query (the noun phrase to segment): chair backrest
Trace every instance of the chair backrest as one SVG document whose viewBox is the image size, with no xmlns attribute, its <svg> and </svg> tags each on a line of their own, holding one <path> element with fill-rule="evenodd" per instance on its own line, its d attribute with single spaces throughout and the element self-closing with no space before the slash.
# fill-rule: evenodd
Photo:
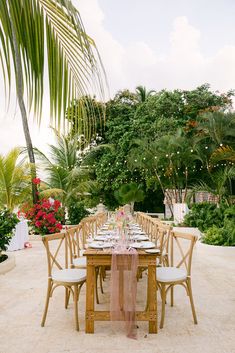
<svg viewBox="0 0 235 353">
<path fill-rule="evenodd" d="M 82 251 L 85 247 L 85 241 L 83 237 L 83 228 L 81 222 L 80 224 L 74 227 L 67 229 L 67 233 L 68 241 L 70 242 L 70 246 L 69 250 L 71 250 L 71 259 L 76 258 L 81 256 L 81 249 Z"/>
<path fill-rule="evenodd" d="M 187 272 L 187 275 L 190 276 L 191 274 L 192 257 L 193 253 L 194 246 L 198 238 L 196 235 L 180 232 L 172 232 L 171 235 L 171 266 L 174 266 L 178 268 L 182 266 L 184 266 Z"/>
<path fill-rule="evenodd" d="M 70 245 L 66 236 L 66 232 L 60 232 L 62 233 L 57 233 L 43 236 L 42 239 L 44 245 L 46 249 L 48 266 L 48 276 L 51 277 L 51 274 L 54 266 L 55 266 L 60 270 L 65 269 L 63 268 L 68 268 L 68 264 L 70 253 L 69 249 Z"/>
</svg>

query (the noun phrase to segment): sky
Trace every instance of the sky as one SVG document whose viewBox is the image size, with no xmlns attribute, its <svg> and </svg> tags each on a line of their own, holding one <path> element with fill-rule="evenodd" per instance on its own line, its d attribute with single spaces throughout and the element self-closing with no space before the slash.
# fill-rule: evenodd
<svg viewBox="0 0 235 353">
<path fill-rule="evenodd" d="M 212 90 L 224 92 L 235 88 L 235 0 L 229 0 L 132 0 L 73 0 L 81 15 L 87 32 L 95 41 L 100 53 L 107 75 L 109 86 L 109 93 L 107 99 L 115 94 L 118 90 L 127 88 L 133 90 L 139 85 L 145 86 L 149 89 L 193 89 L 204 83 L 209 83 Z M 0 77 L 0 153 L 4 154 L 17 145 L 24 145 L 24 138 L 19 110 L 13 91 L 10 109 L 6 111 L 4 92 L 1 76 Z M 43 150 L 47 150 L 47 144 L 53 141 L 52 133 L 49 128 L 49 103 L 47 90 L 45 92 L 45 100 L 43 110 L 43 120 L 40 128 L 30 118 L 30 129 L 34 145 Z"/>
</svg>

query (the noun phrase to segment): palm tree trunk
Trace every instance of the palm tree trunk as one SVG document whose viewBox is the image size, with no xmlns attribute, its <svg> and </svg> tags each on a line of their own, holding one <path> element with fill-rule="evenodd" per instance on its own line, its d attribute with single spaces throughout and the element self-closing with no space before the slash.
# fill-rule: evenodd
<svg viewBox="0 0 235 353">
<path fill-rule="evenodd" d="M 28 155 L 30 163 L 31 175 L 31 181 L 36 177 L 36 169 L 35 160 L 32 142 L 29 129 L 27 116 L 26 109 L 24 101 L 24 97 L 23 90 L 24 92 L 23 81 L 23 73 L 21 60 L 19 46 L 16 38 L 16 34 L 14 24 L 12 20 L 10 9 L 9 10 L 9 16 L 11 25 L 13 44 L 15 59 L 16 84 L 17 94 L 18 103 L 20 108 L 23 128 L 24 133 L 25 137 Z M 35 204 L 38 200 L 37 186 L 32 182 L 32 195 L 33 201 Z"/>
</svg>

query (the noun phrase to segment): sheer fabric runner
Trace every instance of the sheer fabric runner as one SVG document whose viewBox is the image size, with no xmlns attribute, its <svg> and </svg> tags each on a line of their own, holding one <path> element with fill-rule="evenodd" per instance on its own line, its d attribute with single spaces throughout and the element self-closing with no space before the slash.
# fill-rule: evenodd
<svg viewBox="0 0 235 353">
<path fill-rule="evenodd" d="M 125 325 L 127 337 L 132 338 L 136 338 L 136 303 L 137 281 L 138 253 L 134 248 L 127 249 L 119 244 L 112 252 L 111 278 L 110 303 L 110 313 L 112 321 L 125 321 Z"/>
</svg>

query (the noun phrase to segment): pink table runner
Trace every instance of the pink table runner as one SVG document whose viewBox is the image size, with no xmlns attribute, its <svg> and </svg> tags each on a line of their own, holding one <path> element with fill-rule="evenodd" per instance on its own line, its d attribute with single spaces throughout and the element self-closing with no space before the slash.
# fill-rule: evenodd
<svg viewBox="0 0 235 353">
<path fill-rule="evenodd" d="M 137 282 L 138 252 L 134 249 L 127 249 L 121 245 L 119 245 L 112 251 L 111 278 L 111 288 L 110 309 L 111 321 L 125 321 L 125 324 L 127 337 L 136 338 L 136 302 Z"/>
</svg>

